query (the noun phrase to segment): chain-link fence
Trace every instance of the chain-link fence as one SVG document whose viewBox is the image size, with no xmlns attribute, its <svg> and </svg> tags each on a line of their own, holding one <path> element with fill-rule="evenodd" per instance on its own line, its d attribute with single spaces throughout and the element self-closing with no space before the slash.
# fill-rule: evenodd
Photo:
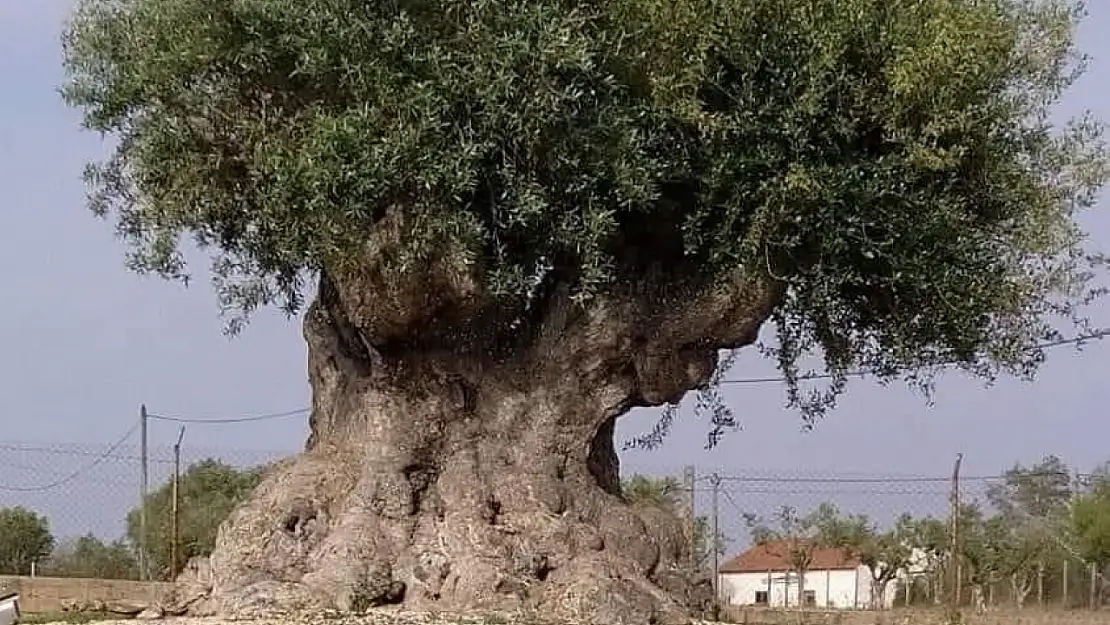
<svg viewBox="0 0 1110 625">
<path fill-rule="evenodd" d="M 142 560 L 134 546 L 140 543 L 139 518 L 143 464 L 142 448 L 133 434 L 113 445 L 91 445 L 0 442 L 0 524 L 5 529 L 0 536 L 0 574 L 17 575 L 41 574 L 123 578 L 139 578 Z M 219 505 L 222 494 L 233 498 L 254 485 L 255 469 L 296 452 L 291 450 L 273 451 L 208 449 L 185 445 L 180 448 L 179 460 L 181 470 L 179 502 L 184 499 L 179 540 L 181 565 L 185 558 L 206 547 L 213 532 L 196 531 L 197 523 L 215 528 L 219 519 L 203 519 L 197 515 L 224 512 Z M 148 542 L 148 550 L 149 578 L 167 577 L 167 562 L 174 549 L 165 547 L 172 529 L 172 487 L 176 453 L 172 446 L 156 445 L 146 449 L 147 493 L 146 518 Z M 196 490 L 214 485 L 225 492 L 212 493 L 216 509 Z M 6 540 L 34 549 L 4 549 Z M 222 497 L 224 508 L 229 497 Z"/>
<path fill-rule="evenodd" d="M 147 489 L 145 550 L 141 550 L 139 503 L 144 458 L 135 431 L 113 445 L 34 444 L 0 442 L 0 515 L 0 574 L 28 575 L 36 567 L 40 575 L 167 579 L 193 555 L 203 555 L 211 546 L 216 527 L 235 502 L 248 494 L 258 479 L 256 469 L 296 452 L 204 449 L 184 444 L 180 449 L 178 530 L 173 530 L 172 501 L 175 451 L 172 445 L 151 445 L 146 452 Z M 662 493 L 680 515 L 692 510 L 704 532 L 717 527 L 720 547 L 714 559 L 705 540 L 701 560 L 706 569 L 732 561 L 754 547 L 757 534 L 817 540 L 820 521 L 862 519 L 873 536 L 890 536 L 931 557 L 911 563 L 914 572 L 890 581 L 894 604 L 934 604 L 946 597 L 944 585 L 952 583 L 944 564 L 951 549 L 952 476 L 766 471 L 713 471 L 702 467 L 683 474 L 651 479 L 672 493 Z M 1076 475 L 1010 474 L 962 476 L 958 482 L 960 509 L 965 516 L 959 536 L 961 601 L 970 606 L 1008 605 L 1099 606 L 1106 586 L 1099 566 L 1093 566 L 1073 532 L 1072 505 L 1090 489 L 1090 481 L 1074 486 Z M 38 549 L 4 549 L 3 541 L 38 545 Z"/>
<path fill-rule="evenodd" d="M 939 476 L 750 471 L 713 473 L 702 469 L 695 479 L 691 501 L 688 475 L 678 490 L 683 508 L 690 506 L 708 527 L 718 526 L 722 545 L 718 559 L 721 569 L 742 578 L 752 554 L 769 541 L 814 545 L 847 544 L 844 562 L 798 564 L 790 546 L 769 561 L 764 553 L 759 565 L 769 570 L 749 571 L 755 583 L 750 597 L 723 597 L 722 601 L 751 606 L 765 602 L 775 593 L 765 590 L 765 579 L 788 579 L 798 566 L 840 568 L 851 561 L 862 567 L 864 594 L 871 592 L 869 572 L 883 577 L 884 558 L 899 560 L 900 569 L 884 582 L 883 606 L 940 605 L 953 599 L 945 585 L 957 587 L 960 605 L 971 610 L 998 608 L 1096 608 L 1108 603 L 1110 591 L 1104 563 L 1093 560 L 1091 541 L 1110 540 L 1110 533 L 1100 539 L 1097 526 L 1086 529 L 1096 535 L 1078 536 L 1074 504 L 1091 490 L 1091 475 L 1008 473 L 999 475 Z M 866 534 L 836 541 L 827 534 L 851 526 L 867 528 Z M 857 595 L 838 607 L 859 608 L 878 607 Z M 947 566 L 954 546 L 959 556 L 954 574 Z M 952 536 L 954 510 L 960 511 L 957 537 Z M 674 476 L 669 483 L 681 485 L 684 476 Z M 958 491 L 958 507 L 954 506 L 953 487 Z M 1096 519 L 1110 519 L 1110 511 Z"/>
</svg>

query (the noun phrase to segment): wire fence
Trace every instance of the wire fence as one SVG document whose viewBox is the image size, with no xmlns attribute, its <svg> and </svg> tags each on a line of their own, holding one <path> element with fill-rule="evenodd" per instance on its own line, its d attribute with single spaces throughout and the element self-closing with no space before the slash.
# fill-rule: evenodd
<svg viewBox="0 0 1110 625">
<path fill-rule="evenodd" d="M 46 519 L 53 539 L 53 554 L 42 554 L 36 563 L 45 574 L 126 578 L 141 576 L 140 568 L 99 555 L 98 564 L 64 568 L 59 565 L 62 550 L 72 555 L 77 539 L 92 534 L 102 546 L 116 544 L 119 557 L 135 555 L 138 541 L 133 523 L 129 533 L 128 515 L 139 508 L 143 454 L 134 429 L 112 445 L 85 445 L 0 442 L 0 509 L 24 508 Z M 898 518 L 933 519 L 947 527 L 952 517 L 952 476 L 764 471 L 757 470 L 714 472 L 702 468 L 694 472 L 692 490 L 689 485 L 690 474 L 670 476 L 670 483 L 680 485 L 678 514 L 691 505 L 696 516 L 717 527 L 724 544 L 717 561 L 723 563 L 754 547 L 752 528 L 757 522 L 773 526 L 785 507 L 803 516 L 831 503 L 842 515 L 865 515 L 881 531 L 892 528 Z M 1013 603 L 1017 592 L 1036 605 L 1096 605 L 1108 587 L 1101 574 L 1071 551 L 1059 533 L 1047 532 L 1042 539 L 1054 543 L 1044 550 L 1034 579 L 1027 576 L 1019 584 L 1013 576 L 994 575 L 987 581 L 966 577 L 963 584 L 964 603 Z M 258 468 L 293 454 L 295 450 L 258 451 L 207 449 L 186 445 L 180 449 L 180 466 L 184 476 L 197 464 L 212 460 L 237 470 Z M 992 492 L 1012 484 L 1014 475 L 964 475 L 958 480 L 961 506 L 981 505 L 988 512 Z M 147 448 L 148 494 L 168 493 L 174 473 L 175 451 L 172 445 L 158 445 Z M 939 601 L 935 581 L 900 581 L 900 602 Z M 147 578 L 172 578 L 164 544 L 148 546 L 146 557 L 156 561 Z M 0 560 L 0 574 L 28 574 L 28 563 Z M 167 542 L 165 511 L 159 509 L 149 524 L 162 528 L 153 542 Z M 193 552 L 203 548 L 203 540 L 194 538 Z M 174 551 L 174 565 L 183 564 Z M 1080 476 L 1066 476 L 1067 483 Z"/>
<path fill-rule="evenodd" d="M 696 477 L 692 501 L 694 512 L 718 527 L 724 544 L 720 557 L 721 565 L 757 548 L 754 526 L 779 530 L 787 509 L 792 512 L 793 527 L 777 533 L 780 538 L 793 531 L 802 542 L 820 534 L 814 527 L 805 528 L 805 518 L 830 505 L 840 519 L 860 514 L 873 524 L 876 535 L 893 530 L 900 517 L 912 521 L 930 521 L 940 529 L 942 543 L 928 545 L 909 539 L 914 550 L 938 549 L 931 563 L 921 558 L 890 580 L 878 605 L 856 597 L 828 607 L 853 608 L 904 605 L 939 605 L 951 601 L 967 609 L 985 610 L 1002 607 L 1085 608 L 1096 609 L 1110 603 L 1110 581 L 1105 564 L 1084 559 L 1070 534 L 1069 504 L 1106 476 L 1074 473 L 945 476 L 805 473 L 749 471 L 729 474 L 703 474 Z M 1036 497 L 1045 497 L 1050 484 L 1066 484 L 1067 494 L 1052 513 L 1045 504 L 1045 517 L 1040 520 L 1004 509 L 1006 494 L 1019 505 L 1037 507 Z M 730 590 L 721 590 L 722 602 L 741 606 L 765 604 L 774 593 L 767 589 L 767 571 L 751 572 L 749 596 L 729 596 Z M 1001 523 L 1004 516 L 1010 526 L 1003 535 L 989 535 L 992 519 Z M 958 554 L 955 578 L 949 577 L 948 554 L 954 544 Z M 790 578 L 790 556 L 784 554 L 775 571 Z M 953 516 L 958 510 L 961 517 L 958 539 L 952 538 Z M 949 596 L 943 585 L 956 583 L 956 592 Z M 867 564 L 863 565 L 864 588 L 869 582 Z M 953 503 L 953 488 L 958 491 L 958 505 Z M 682 486 L 683 498 L 692 490 Z"/>
<path fill-rule="evenodd" d="M 130 441 L 119 445 L 86 445 L 0 442 L 0 507 L 22 506 L 49 518 L 51 530 L 57 538 L 76 537 L 90 533 L 108 541 L 126 534 L 126 515 L 137 507 L 140 498 L 141 452 L 138 442 Z M 718 521 L 732 548 L 741 548 L 749 543 L 745 515 L 770 516 L 786 505 L 802 511 L 814 509 L 821 503 L 833 503 L 845 511 L 866 514 L 878 522 L 892 521 L 900 514 L 943 517 L 947 514 L 948 478 L 847 473 L 835 475 L 753 470 L 740 473 L 721 473 Z M 204 460 L 215 460 L 240 470 L 258 467 L 294 454 L 296 450 L 256 451 L 199 448 L 185 445 L 181 450 L 182 470 Z M 167 487 L 173 476 L 174 452 L 172 445 L 161 445 L 148 448 L 149 491 Z M 984 497 L 988 486 L 1000 477 L 964 479 L 965 497 L 971 500 Z M 711 489 L 707 483 L 708 473 L 702 473 L 697 486 L 696 507 L 702 515 L 711 509 Z"/>
<path fill-rule="evenodd" d="M 23 507 L 45 517 L 56 541 L 60 543 L 90 534 L 107 541 L 125 537 L 127 514 L 139 506 L 142 468 L 141 445 L 132 437 L 116 445 L 95 445 L 0 442 L 0 508 Z M 247 469 L 262 466 L 292 454 L 294 450 L 271 451 L 212 449 L 184 446 L 180 449 L 182 470 L 204 460 L 214 460 L 237 469 Z M 149 446 L 147 454 L 149 492 L 166 487 L 173 480 L 174 450 L 172 446 Z"/>
</svg>

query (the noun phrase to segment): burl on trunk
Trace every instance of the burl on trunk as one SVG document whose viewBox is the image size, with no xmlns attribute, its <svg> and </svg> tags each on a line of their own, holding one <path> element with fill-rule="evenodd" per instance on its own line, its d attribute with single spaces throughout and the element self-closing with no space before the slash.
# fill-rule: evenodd
<svg viewBox="0 0 1110 625">
<path fill-rule="evenodd" d="M 489 340 L 467 341 L 482 314 L 457 315 L 473 297 L 472 284 L 460 279 L 392 281 L 412 285 L 403 294 L 375 282 L 376 271 L 361 271 L 356 278 L 325 277 L 304 322 L 314 403 L 307 451 L 273 469 L 250 499 L 223 524 L 210 562 L 213 573 L 205 608 L 226 614 L 317 606 L 353 610 L 398 602 L 414 608 L 464 612 L 532 610 L 551 618 L 586 619 L 593 623 L 682 622 L 689 616 L 688 546 L 680 521 L 658 509 L 628 505 L 621 497 L 618 460 L 613 441 L 615 420 L 635 406 L 660 405 L 708 383 L 720 348 L 752 343 L 776 296 L 763 285 L 741 279 L 704 288 L 676 307 L 657 291 L 646 297 L 634 289 L 584 307 L 573 306 L 557 286 L 545 296 L 544 311 L 528 339 L 510 348 L 484 349 Z M 451 275 L 425 266 L 425 275 Z"/>
</svg>

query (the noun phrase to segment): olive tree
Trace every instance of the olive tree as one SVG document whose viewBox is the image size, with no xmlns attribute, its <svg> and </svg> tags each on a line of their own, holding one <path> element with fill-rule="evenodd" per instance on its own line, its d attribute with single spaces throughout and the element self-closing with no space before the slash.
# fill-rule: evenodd
<svg viewBox="0 0 1110 625">
<path fill-rule="evenodd" d="M 0 508 L 0 574 L 11 575 L 26 575 L 31 573 L 36 563 L 47 559 L 55 544 L 55 539 L 49 528 L 49 522 L 46 517 L 22 506 Z"/>
<path fill-rule="evenodd" d="M 233 333 L 261 306 L 302 313 L 314 407 L 306 453 L 272 471 L 223 525 L 214 546 L 210 608 L 230 612 L 256 605 L 354 608 L 392 602 L 440 610 L 525 608 L 599 623 L 681 619 L 682 581 L 669 574 L 685 557 L 679 522 L 648 522 L 622 500 L 613 425 L 633 407 L 668 406 L 699 390 L 717 431 L 733 419 L 715 390 L 720 354 L 754 344 L 765 326 L 792 405 L 811 421 L 834 402 L 857 367 L 925 386 L 937 367 L 952 363 L 978 376 L 1031 375 L 1044 354 L 1036 346 L 1080 322 L 1091 271 L 1078 213 L 1092 204 L 1106 172 L 1098 122 L 1084 119 L 1055 125 L 1048 114 L 1082 67 L 1072 36 L 1083 13 L 1073 0 L 807 0 L 394 1 L 336 0 L 79 0 L 65 39 L 65 100 L 83 113 L 85 126 L 113 138 L 111 153 L 88 171 L 91 210 L 115 224 L 135 270 L 187 281 L 186 252 L 195 246 L 211 257 L 218 300 Z M 817 354 L 832 382 L 816 396 L 800 388 L 800 371 Z"/>
<path fill-rule="evenodd" d="M 805 606 L 806 578 L 818 552 L 823 549 L 832 548 L 843 549 L 845 557 L 851 555 L 840 542 L 852 520 L 842 517 L 839 508 L 834 504 L 825 501 L 808 513 L 802 514 L 793 506 L 783 506 L 767 519 L 755 514 L 745 513 L 744 519 L 753 541 L 784 562 L 789 568 L 788 573 L 796 579 L 798 588 L 795 600 L 798 606 Z"/>
<path fill-rule="evenodd" d="M 265 472 L 263 467 L 241 469 L 210 458 L 190 465 L 181 475 L 177 487 L 179 528 L 176 538 L 173 531 L 174 486 L 171 479 L 146 495 L 142 504 L 129 511 L 126 517 L 127 536 L 132 545 L 144 545 L 148 568 L 155 579 L 174 579 L 192 557 L 209 555 L 214 546 L 218 528 L 236 506 L 252 492 Z M 149 522 L 144 526 L 142 519 L 144 511 Z M 177 561 L 174 561 L 174 543 L 175 537 Z"/>
<path fill-rule="evenodd" d="M 822 543 L 843 549 L 867 569 L 870 574 L 870 608 L 877 610 L 886 609 L 889 586 L 900 574 L 904 574 L 913 562 L 914 543 L 918 537 L 916 521 L 908 514 L 899 515 L 890 529 L 881 529 L 866 514 L 842 515 L 828 517 L 820 526 Z"/>
<path fill-rule="evenodd" d="M 109 579 L 141 579 L 136 552 L 130 542 L 119 539 L 107 543 L 91 533 L 55 545 L 45 566 L 38 569 L 45 571 L 47 575 L 61 577 L 75 577 Z"/>
</svg>

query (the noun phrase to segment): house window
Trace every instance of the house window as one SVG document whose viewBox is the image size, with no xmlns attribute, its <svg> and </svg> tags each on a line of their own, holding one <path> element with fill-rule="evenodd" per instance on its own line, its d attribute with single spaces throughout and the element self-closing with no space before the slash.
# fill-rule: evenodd
<svg viewBox="0 0 1110 625">
<path fill-rule="evenodd" d="M 768 591 L 755 591 L 755 599 L 754 601 L 755 605 L 768 605 L 769 601 Z"/>
<path fill-rule="evenodd" d="M 804 593 L 804 605 L 808 607 L 816 607 L 816 591 L 812 590 L 805 590 Z"/>
</svg>

